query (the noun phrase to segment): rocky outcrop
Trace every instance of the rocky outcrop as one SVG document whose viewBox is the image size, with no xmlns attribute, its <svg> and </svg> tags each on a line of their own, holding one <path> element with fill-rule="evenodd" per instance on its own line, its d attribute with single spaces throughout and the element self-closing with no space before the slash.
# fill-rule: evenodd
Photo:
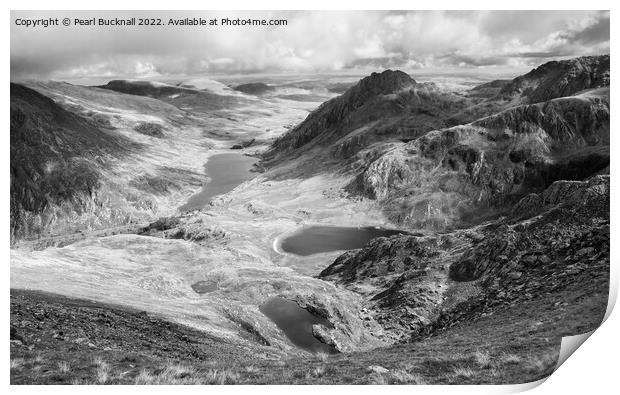
<svg viewBox="0 0 620 395">
<path fill-rule="evenodd" d="M 609 176 L 597 175 L 585 181 L 557 181 L 539 194 L 526 196 L 514 208 L 513 215 L 486 222 L 480 226 L 429 236 L 397 236 L 375 239 L 361 249 L 345 253 L 339 257 L 318 276 L 322 279 L 338 283 L 364 296 L 370 317 L 380 323 L 386 331 L 386 338 L 395 341 L 408 341 L 422 337 L 480 314 L 491 314 L 499 306 L 514 305 L 519 300 L 530 302 L 542 294 L 560 293 L 567 288 L 583 282 L 588 270 L 594 271 L 597 284 L 592 288 L 604 293 L 604 274 L 609 264 Z M 536 202 L 537 208 L 529 206 L 530 202 Z"/>
<path fill-rule="evenodd" d="M 340 256 L 328 267 L 320 273 L 319 278 L 335 282 L 363 295 L 368 302 L 368 315 L 381 324 L 386 331 L 385 338 L 391 342 L 406 341 L 409 337 L 431 323 L 439 312 L 446 288 L 447 269 L 458 255 L 454 253 L 468 241 L 462 234 L 455 237 L 418 236 L 406 235 L 374 239 L 361 249 L 348 252 Z"/>
<path fill-rule="evenodd" d="M 159 219 L 140 229 L 137 234 L 154 237 L 159 237 L 169 239 L 181 239 L 191 241 L 199 244 L 228 239 L 229 235 L 226 231 L 216 226 L 212 226 L 209 222 L 209 217 L 202 214 L 194 216 L 172 217 L 164 217 Z"/>
<path fill-rule="evenodd" d="M 466 124 L 427 132 L 406 142 L 385 144 L 383 149 L 365 150 L 365 170 L 350 183 L 347 189 L 377 200 L 390 220 L 413 229 L 426 228 L 446 230 L 461 225 L 464 229 L 426 237 L 404 236 L 376 239 L 361 249 L 344 253 L 320 274 L 320 278 L 338 283 L 365 296 L 371 317 L 381 324 L 394 342 L 416 339 L 481 314 L 492 314 L 496 306 L 514 305 L 517 300 L 531 301 L 543 293 L 559 292 L 583 281 L 583 271 L 590 267 L 598 273 L 608 270 L 609 254 L 609 175 L 609 108 L 609 95 L 606 89 L 591 90 L 568 97 L 559 97 L 567 92 L 571 94 L 607 83 L 604 72 L 595 67 L 590 81 L 574 70 L 584 69 L 582 60 L 566 63 L 554 77 L 560 86 L 545 97 L 551 100 L 502 109 L 508 102 L 493 91 L 504 91 L 512 82 L 493 83 L 479 89 L 479 97 L 496 97 L 487 110 L 503 110 Z M 540 92 L 533 89 L 527 93 L 540 98 Z M 539 70 L 539 86 L 546 86 Z M 605 277 L 596 275 L 599 282 Z"/>
<path fill-rule="evenodd" d="M 385 285 L 385 280 L 391 276 L 398 276 L 406 271 L 414 269 L 418 270 L 426 268 L 428 259 L 437 255 L 437 240 L 406 236 L 395 236 L 388 238 L 377 238 L 372 240 L 361 250 L 348 252 L 340 256 L 328 267 L 321 272 L 319 277 L 326 279 L 332 278 L 337 282 L 345 284 L 364 283 L 380 287 Z"/>
<path fill-rule="evenodd" d="M 263 157 L 265 165 L 272 166 L 289 158 L 296 158 L 313 149 L 313 156 L 308 160 L 337 161 L 349 159 L 366 147 L 377 141 L 383 142 L 405 138 L 412 138 L 436 128 L 447 125 L 445 120 L 458 109 L 465 107 L 465 100 L 459 96 L 443 91 L 431 83 L 419 84 L 405 73 L 400 71 L 387 70 L 382 73 L 374 73 L 363 79 L 340 96 L 326 102 L 313 112 L 299 125 L 275 141 Z"/>
<path fill-rule="evenodd" d="M 558 61 L 552 61 L 544 64 L 524 75 L 516 78 L 504 86 L 497 95 L 502 98 L 516 98 L 525 103 L 538 103 L 561 97 L 571 96 L 581 91 L 610 85 L 610 55 L 588 56 Z"/>
<path fill-rule="evenodd" d="M 517 278 L 522 275 L 521 268 L 533 265 L 550 263 L 551 258 L 558 256 L 558 251 L 538 252 L 544 248 L 553 250 L 554 245 L 548 240 L 544 240 L 544 230 L 548 232 L 549 239 L 554 239 L 567 247 L 571 245 L 569 239 L 584 232 L 589 232 L 592 227 L 599 228 L 601 223 L 609 222 L 609 176 L 596 176 L 588 180 L 580 182 L 568 181 L 557 181 L 539 195 L 529 195 L 518 203 L 513 210 L 513 214 L 522 219 L 543 213 L 540 217 L 511 226 L 504 225 L 495 231 L 493 235 L 465 253 L 459 260 L 450 267 L 450 276 L 457 281 L 471 281 L 486 275 L 495 275 L 499 272 Z M 525 244 L 524 240 L 529 240 L 536 234 L 538 245 Z M 530 205 L 535 200 L 538 204 L 537 209 Z"/>
<path fill-rule="evenodd" d="M 231 149 L 244 149 L 249 147 L 253 145 L 256 141 L 256 139 L 251 139 L 243 141 L 242 141 L 238 144 L 231 146 Z"/>
<path fill-rule="evenodd" d="M 310 114 L 306 120 L 285 135 L 273 142 L 273 151 L 286 151 L 299 148 L 308 143 L 318 136 L 323 135 L 333 127 L 340 127 L 342 123 L 351 123 L 352 114 L 360 118 L 354 123 L 363 124 L 372 120 L 372 115 L 365 112 L 365 108 L 381 100 L 381 95 L 395 94 L 401 90 L 415 86 L 416 82 L 403 72 L 388 70 L 380 74 L 376 73 L 363 79 L 356 85 L 348 90 L 341 96 L 328 101 Z M 332 130 L 330 134 L 336 137 L 346 134 L 346 131 Z"/>
<path fill-rule="evenodd" d="M 312 332 L 314 336 L 322 342 L 331 346 L 340 352 L 351 352 L 363 349 L 368 349 L 384 345 L 384 336 L 383 329 L 366 313 L 357 311 L 343 298 L 334 299 L 313 293 L 304 295 L 300 293 L 291 299 L 299 306 L 316 316 L 324 318 L 329 321 L 331 327 L 321 324 L 313 325 Z"/>
<path fill-rule="evenodd" d="M 137 132 L 148 136 L 160 138 L 164 137 L 164 134 L 162 130 L 162 126 L 160 124 L 154 123 L 145 122 L 141 122 L 133 128 Z"/>
<path fill-rule="evenodd" d="M 391 220 L 413 227 L 444 228 L 467 218 L 481 209 L 509 207 L 526 194 L 540 191 L 556 180 L 581 180 L 609 166 L 609 102 L 606 96 L 574 96 L 532 105 L 519 106 L 462 126 L 433 131 L 387 152 L 371 162 L 356 181 L 357 189 L 365 195 L 382 201 Z"/>
<path fill-rule="evenodd" d="M 602 204 L 599 198 L 609 196 L 609 189 L 610 185 L 609 176 L 601 175 L 597 175 L 585 181 L 567 181 L 563 180 L 554 182 L 544 192 L 537 194 L 535 193 L 529 194 L 520 200 L 512 209 L 512 216 L 519 218 L 528 218 L 537 214 L 552 206 L 560 204 L 575 205 Z"/>
</svg>

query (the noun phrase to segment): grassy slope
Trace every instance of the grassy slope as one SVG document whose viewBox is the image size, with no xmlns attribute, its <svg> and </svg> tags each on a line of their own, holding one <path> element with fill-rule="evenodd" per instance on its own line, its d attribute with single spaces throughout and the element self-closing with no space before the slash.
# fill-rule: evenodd
<svg viewBox="0 0 620 395">
<path fill-rule="evenodd" d="M 361 353 L 308 357 L 288 357 L 262 346 L 250 348 L 210 338 L 198 331 L 163 321 L 135 310 L 70 299 L 48 294 L 13 290 L 11 294 L 11 324 L 15 329 L 11 344 L 11 384 L 18 384 L 145 384 L 149 383 L 190 384 L 343 384 L 347 383 L 410 384 L 521 383 L 537 380 L 551 373 L 557 361 L 561 336 L 579 334 L 595 329 L 602 320 L 607 300 L 608 272 L 603 269 L 570 274 L 572 278 L 563 289 L 541 289 L 540 299 L 515 302 L 509 300 L 489 310 L 474 308 L 466 319 L 437 331 L 431 336 L 412 343 Z M 381 366 L 389 371 L 373 372 L 369 366 Z"/>
</svg>

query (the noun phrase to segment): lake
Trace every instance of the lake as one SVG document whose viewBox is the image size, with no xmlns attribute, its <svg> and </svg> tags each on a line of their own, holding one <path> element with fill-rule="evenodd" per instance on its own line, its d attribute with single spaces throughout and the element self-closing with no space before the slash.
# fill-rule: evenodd
<svg viewBox="0 0 620 395">
<path fill-rule="evenodd" d="M 295 302 L 279 297 L 275 297 L 270 299 L 259 307 L 260 311 L 269 318 L 282 330 L 292 343 L 301 348 L 312 352 L 337 353 L 338 351 L 334 347 L 321 342 L 312 334 L 312 326 L 316 324 L 321 324 L 329 328 L 333 328 L 333 325 L 327 319 L 314 315 L 302 308 Z"/>
<path fill-rule="evenodd" d="M 205 165 L 206 175 L 210 178 L 209 182 L 203 186 L 202 190 L 189 198 L 187 202 L 178 209 L 181 211 L 188 211 L 202 208 L 209 204 L 213 197 L 229 192 L 242 183 L 255 177 L 256 174 L 250 171 L 258 159 L 235 153 L 224 153 L 211 156 Z"/>
<path fill-rule="evenodd" d="M 328 226 L 310 226 L 302 229 L 283 239 L 280 244 L 280 249 L 285 252 L 302 256 L 306 256 L 318 253 L 342 250 L 348 250 L 361 248 L 371 240 L 378 237 L 386 237 L 401 234 L 409 234 L 404 231 L 374 227 L 350 227 Z"/>
</svg>

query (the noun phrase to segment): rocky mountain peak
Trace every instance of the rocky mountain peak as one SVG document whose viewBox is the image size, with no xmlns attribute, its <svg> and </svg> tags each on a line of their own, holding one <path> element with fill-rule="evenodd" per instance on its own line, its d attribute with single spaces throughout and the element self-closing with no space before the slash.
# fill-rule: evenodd
<svg viewBox="0 0 620 395">
<path fill-rule="evenodd" d="M 375 72 L 359 81 L 359 83 L 350 89 L 350 93 L 363 94 L 389 94 L 398 92 L 398 91 L 415 85 L 417 82 L 406 73 L 399 70 L 392 70 L 388 69 L 380 73 Z"/>
<path fill-rule="evenodd" d="M 535 103 L 572 95 L 582 90 L 610 86 L 610 58 L 608 54 L 598 56 L 587 56 L 557 61 L 548 62 L 523 75 L 516 78 L 509 83 L 500 91 L 500 95 L 505 96 L 519 95 L 524 97 L 526 103 Z"/>
</svg>

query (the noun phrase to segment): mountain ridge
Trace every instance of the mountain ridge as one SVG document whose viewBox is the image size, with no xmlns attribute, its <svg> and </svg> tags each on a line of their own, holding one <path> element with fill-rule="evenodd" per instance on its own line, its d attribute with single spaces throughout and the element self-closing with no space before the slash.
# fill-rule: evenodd
<svg viewBox="0 0 620 395">
<path fill-rule="evenodd" d="M 373 73 L 345 91 L 342 95 L 325 102 L 309 115 L 304 121 L 276 140 L 263 156 L 266 166 L 272 166 L 292 158 L 299 158 L 306 151 L 312 151 L 326 161 L 336 161 L 353 157 L 359 151 L 376 141 L 384 140 L 387 136 L 393 139 L 415 137 L 421 133 L 446 125 L 445 121 L 451 113 L 450 108 L 454 106 L 461 107 L 463 101 L 460 97 L 440 90 L 432 83 L 420 84 L 402 71 L 387 70 L 381 73 Z M 372 124 L 371 133 L 360 129 Z"/>
<path fill-rule="evenodd" d="M 273 143 L 263 160 L 265 167 L 274 167 L 273 174 L 310 175 L 322 172 L 339 171 L 354 177 L 345 189 L 348 193 L 369 197 L 384 205 L 386 214 L 394 222 L 409 227 L 424 226 L 439 227 L 452 226 L 479 210 L 501 211 L 527 193 L 540 191 L 558 179 L 581 179 L 607 168 L 609 160 L 609 55 L 550 62 L 512 80 L 493 81 L 472 88 L 474 99 L 446 95 L 447 100 L 442 100 L 442 93 L 431 84 L 420 84 L 401 71 L 387 71 L 364 78 L 344 94 L 325 103 L 295 128 Z M 422 102 L 445 105 L 445 118 L 439 119 L 433 114 L 434 121 L 424 127 L 419 127 L 424 109 L 416 105 Z M 366 111 L 379 100 L 389 103 L 393 111 Z M 329 121 L 332 111 L 339 115 L 340 122 Z M 365 114 L 352 122 L 358 108 Z M 399 128 L 407 129 L 406 137 L 398 132 Z M 432 94 L 424 99 L 421 89 Z"/>
</svg>

